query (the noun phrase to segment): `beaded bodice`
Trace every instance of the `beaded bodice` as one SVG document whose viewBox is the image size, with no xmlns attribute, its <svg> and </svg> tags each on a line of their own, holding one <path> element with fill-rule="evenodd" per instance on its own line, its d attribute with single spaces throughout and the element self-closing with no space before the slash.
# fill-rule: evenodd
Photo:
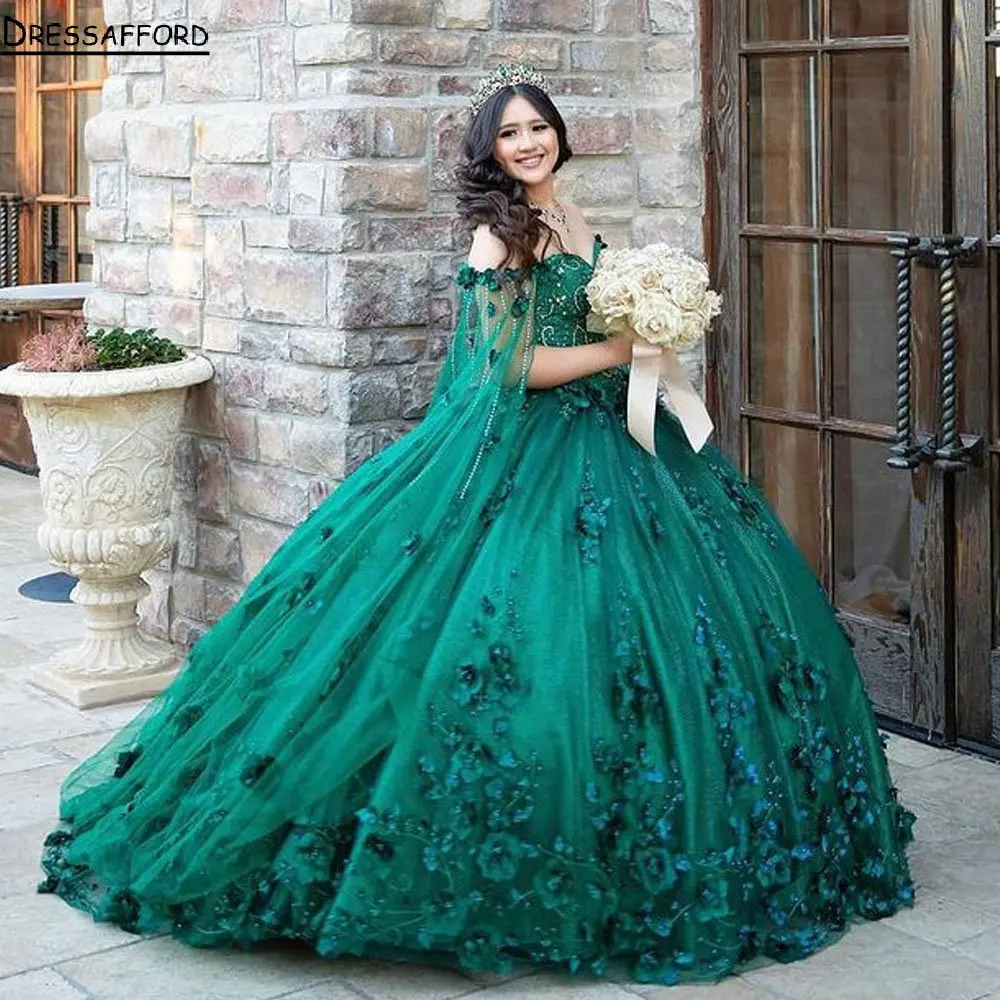
<svg viewBox="0 0 1000 1000">
<path fill-rule="evenodd" d="M 562 347 L 590 343 L 600 339 L 599 335 L 587 329 L 589 306 L 586 288 L 592 274 L 592 264 L 575 254 L 561 253 L 546 257 L 535 268 L 536 296 L 533 339 L 536 346 Z"/>
<path fill-rule="evenodd" d="M 586 290 L 599 254 L 606 245 L 598 234 L 595 241 L 592 263 L 573 253 L 559 253 L 546 257 L 535 268 L 536 293 L 533 341 L 535 346 L 567 347 L 593 343 L 604 339 L 604 334 L 588 328 L 589 305 Z M 628 366 L 621 366 L 564 384 L 553 391 L 562 396 L 567 406 L 585 407 L 593 404 L 621 415 L 624 409 L 628 380 Z"/>
</svg>

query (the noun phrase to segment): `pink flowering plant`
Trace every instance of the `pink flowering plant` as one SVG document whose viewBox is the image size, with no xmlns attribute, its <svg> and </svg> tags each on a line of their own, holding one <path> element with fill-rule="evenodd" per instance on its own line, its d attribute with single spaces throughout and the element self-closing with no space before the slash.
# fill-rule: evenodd
<svg viewBox="0 0 1000 1000">
<path fill-rule="evenodd" d="M 183 350 L 168 339 L 156 335 L 152 328 L 127 331 L 120 327 L 88 333 L 83 320 L 77 317 L 47 323 L 43 331 L 26 342 L 21 351 L 21 358 L 28 370 L 42 372 L 98 371 L 140 367 L 179 361 L 184 358 Z"/>
</svg>

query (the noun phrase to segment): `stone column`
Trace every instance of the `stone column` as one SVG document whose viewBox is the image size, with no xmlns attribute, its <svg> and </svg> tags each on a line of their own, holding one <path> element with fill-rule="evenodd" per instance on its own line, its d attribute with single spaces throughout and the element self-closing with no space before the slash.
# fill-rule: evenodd
<svg viewBox="0 0 1000 1000">
<path fill-rule="evenodd" d="M 464 247 L 454 223 L 453 165 L 467 113 L 467 96 L 484 73 L 500 62 L 525 59 L 547 74 L 578 154 L 561 175 L 560 186 L 612 245 L 663 239 L 701 251 L 702 167 L 697 31 L 692 0 L 105 0 L 108 22 L 181 19 L 203 24 L 210 32 L 211 57 L 111 57 L 102 112 L 88 124 L 87 151 L 94 164 L 90 231 L 95 243 L 97 292 L 86 303 L 93 323 L 147 325 L 212 357 L 215 382 L 193 393 L 178 451 L 176 511 L 183 528 L 175 553 L 150 576 L 155 592 L 145 604 L 143 622 L 154 633 L 188 645 L 233 604 L 246 584 L 296 523 L 369 456 L 411 429 L 424 413 L 453 322 L 453 273 Z M 688 359 L 697 379 L 700 361 Z"/>
</svg>

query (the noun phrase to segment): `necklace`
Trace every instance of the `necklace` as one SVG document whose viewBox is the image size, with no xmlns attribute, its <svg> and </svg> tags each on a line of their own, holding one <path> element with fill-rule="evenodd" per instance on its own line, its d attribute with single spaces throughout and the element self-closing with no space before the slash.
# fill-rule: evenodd
<svg viewBox="0 0 1000 1000">
<path fill-rule="evenodd" d="M 532 208 L 539 212 L 544 222 L 554 229 L 567 231 L 568 221 L 566 213 L 558 201 L 554 201 L 552 206 L 544 206 L 531 202 L 529 203 Z"/>
</svg>

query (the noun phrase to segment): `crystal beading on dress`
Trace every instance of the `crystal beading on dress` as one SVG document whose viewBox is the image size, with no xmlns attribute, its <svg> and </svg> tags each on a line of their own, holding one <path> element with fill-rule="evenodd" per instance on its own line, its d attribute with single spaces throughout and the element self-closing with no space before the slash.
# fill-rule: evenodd
<svg viewBox="0 0 1000 1000">
<path fill-rule="evenodd" d="M 514 267 L 490 241 L 490 222 L 521 248 L 537 235 L 527 196 L 549 200 L 552 166 L 565 161 L 564 127 L 551 102 L 526 86 L 493 88 L 470 127 L 461 209 L 476 227 L 471 258 L 456 267 L 456 328 L 429 410 L 417 428 L 364 463 L 294 530 L 228 613 L 194 645 L 175 683 L 65 780 L 58 826 L 44 842 L 42 888 L 95 917 L 138 933 L 166 934 L 200 947 L 249 948 L 269 941 L 294 939 L 329 957 L 364 955 L 501 973 L 527 966 L 664 984 L 721 978 L 761 955 L 783 961 L 807 957 L 861 919 L 889 916 L 914 898 L 905 854 L 914 817 L 898 804 L 874 718 L 849 642 L 809 565 L 759 491 L 709 445 L 695 455 L 676 420 L 660 411 L 653 456 L 632 441 L 625 426 L 626 373 L 616 347 L 588 327 L 587 285 L 605 244 L 596 236 L 589 259 L 565 252 Z M 581 364 L 592 372 L 559 380 L 551 375 Z M 570 224 L 582 225 L 574 205 L 563 200 Z"/>
</svg>

